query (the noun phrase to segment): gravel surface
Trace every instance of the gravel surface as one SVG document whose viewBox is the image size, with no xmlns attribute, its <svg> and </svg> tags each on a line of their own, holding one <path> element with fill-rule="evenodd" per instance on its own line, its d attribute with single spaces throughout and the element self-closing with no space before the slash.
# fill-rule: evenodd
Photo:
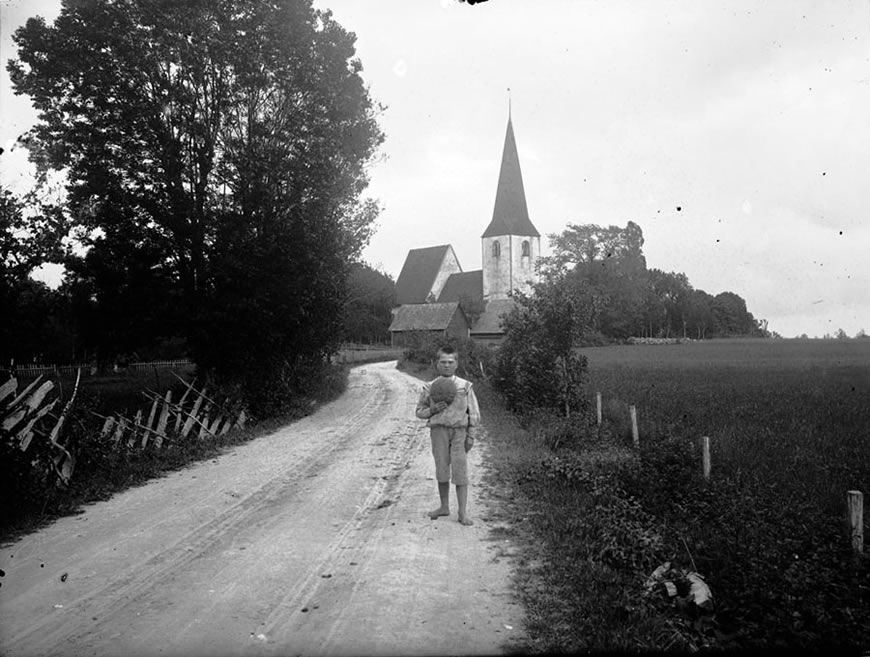
<svg viewBox="0 0 870 657">
<path fill-rule="evenodd" d="M 7 655 L 436 655 L 501 653 L 520 636 L 524 613 L 510 594 L 510 550 L 504 539 L 489 538 L 495 524 L 486 519 L 492 504 L 480 484 L 487 448 L 485 433 L 470 454 L 471 482 L 468 511 L 477 524 L 465 528 L 457 522 L 453 489 L 451 493 L 452 516 L 432 521 L 425 516 L 438 502 L 427 429 L 413 414 L 419 383 L 389 363 L 363 365 L 351 371 L 347 393 L 311 416 L 205 462 L 120 494 L 0 549 L 0 654 Z"/>
</svg>

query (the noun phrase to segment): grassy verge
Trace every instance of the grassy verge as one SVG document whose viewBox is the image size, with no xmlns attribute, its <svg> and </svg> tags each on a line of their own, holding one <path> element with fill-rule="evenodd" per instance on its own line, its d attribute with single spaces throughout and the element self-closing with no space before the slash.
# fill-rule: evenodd
<svg viewBox="0 0 870 657">
<path fill-rule="evenodd" d="M 484 411 L 491 466 L 485 482 L 501 504 L 499 520 L 506 523 L 505 535 L 519 546 L 516 587 L 527 613 L 528 642 L 517 647 L 521 652 L 535 653 L 636 650 L 671 647 L 687 649 L 688 643 L 675 629 L 669 615 L 660 614 L 642 598 L 643 585 L 642 572 L 651 571 L 662 553 L 656 520 L 619 492 L 616 480 L 607 473 L 615 464 L 632 460 L 630 453 L 591 436 L 584 437 L 582 450 L 576 440 L 568 445 L 545 427 L 523 428 L 503 407 L 500 398 L 485 385 L 478 385 L 478 394 Z"/>
<path fill-rule="evenodd" d="M 108 498 L 118 492 L 154 479 L 197 462 L 216 457 L 231 447 L 245 443 L 275 430 L 314 411 L 318 406 L 339 396 L 346 389 L 348 366 L 333 366 L 318 384 L 309 388 L 309 397 L 294 404 L 293 411 L 284 416 L 261 421 L 241 429 L 235 429 L 222 436 L 213 436 L 171 440 L 159 449 L 150 444 L 144 448 L 113 444 L 109 439 L 99 439 L 100 420 L 91 412 L 110 413 L 114 411 L 130 413 L 142 403 L 142 389 L 155 386 L 154 375 L 117 376 L 94 381 L 82 390 L 66 429 L 63 442 L 77 457 L 76 467 L 69 486 L 58 486 L 54 475 L 42 476 L 30 465 L 33 458 L 50 463 L 47 441 L 34 444 L 24 454 L 16 448 L 8 448 L 2 455 L 0 485 L 0 544 L 5 544 L 20 536 L 36 530 L 59 517 L 82 512 L 82 505 Z M 172 382 L 165 372 L 160 377 L 166 386 L 184 385 Z"/>
<path fill-rule="evenodd" d="M 476 381 L 475 386 L 484 417 L 490 462 L 483 480 L 489 496 L 497 502 L 488 520 L 497 521 L 496 537 L 510 540 L 517 547 L 516 590 L 527 611 L 527 640 L 512 647 L 519 653 L 537 653 L 651 649 L 670 644 L 683 649 L 689 645 L 685 640 L 672 640 L 676 633 L 667 615 L 662 615 L 640 598 L 643 581 L 638 573 L 653 568 L 660 553 L 654 519 L 617 493 L 615 480 L 606 473 L 614 464 L 632 460 L 630 452 L 591 434 L 582 438 L 570 424 L 542 416 L 522 427 L 486 382 Z M 422 380 L 431 380 L 437 373 L 428 365 L 403 360 L 398 368 Z M 588 477 L 574 477 L 581 472 L 593 473 Z"/>
</svg>

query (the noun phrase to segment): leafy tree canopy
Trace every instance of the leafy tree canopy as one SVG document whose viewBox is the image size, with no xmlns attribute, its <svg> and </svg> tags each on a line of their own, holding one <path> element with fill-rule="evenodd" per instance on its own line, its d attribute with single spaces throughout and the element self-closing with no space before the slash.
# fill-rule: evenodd
<svg viewBox="0 0 870 657">
<path fill-rule="evenodd" d="M 588 283 L 582 290 L 585 305 L 590 309 L 590 331 L 584 339 L 588 344 L 592 335 L 597 334 L 603 339 L 624 339 L 631 336 L 664 337 L 694 337 L 698 338 L 753 335 L 770 336 L 765 320 L 757 320 L 748 312 L 744 299 L 731 292 L 724 292 L 714 297 L 701 290 L 695 290 L 685 274 L 647 268 L 642 249 L 644 242 L 641 226 L 629 221 L 626 227 L 570 224 L 562 233 L 550 235 L 553 256 L 542 259 L 541 272 L 546 277 L 557 278 L 572 272 L 580 276 Z"/>
<path fill-rule="evenodd" d="M 217 376 L 268 389 L 277 379 L 288 391 L 337 344 L 348 264 L 355 260 L 371 234 L 378 206 L 359 200 L 367 182 L 366 168 L 383 138 L 376 121 L 378 112 L 360 76 L 362 67 L 354 52 L 354 36 L 308 0 L 94 0 L 88 3 L 66 0 L 53 26 L 35 17 L 14 33 L 19 57 L 7 65 L 16 92 L 28 94 L 41 116 L 29 139 L 38 166 L 66 169 L 68 180 L 68 214 L 90 254 L 74 268 L 77 282 L 89 288 L 98 315 L 137 312 L 133 299 L 145 284 L 166 290 L 166 324 L 179 326 L 199 364 Z"/>
</svg>

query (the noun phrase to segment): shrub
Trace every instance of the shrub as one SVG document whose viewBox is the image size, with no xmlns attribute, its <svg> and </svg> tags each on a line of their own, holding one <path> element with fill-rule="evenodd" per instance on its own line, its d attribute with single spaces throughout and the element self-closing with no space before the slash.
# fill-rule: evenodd
<svg viewBox="0 0 870 657">
<path fill-rule="evenodd" d="M 515 307 L 503 320 L 505 338 L 499 349 L 495 383 L 511 409 L 524 414 L 535 408 L 552 410 L 567 416 L 589 417 L 590 408 L 587 378 L 587 357 L 577 353 L 583 333 L 589 329 L 589 308 L 575 290 L 578 281 L 572 276 L 545 280 L 537 284 L 533 295 L 515 294 Z"/>
</svg>

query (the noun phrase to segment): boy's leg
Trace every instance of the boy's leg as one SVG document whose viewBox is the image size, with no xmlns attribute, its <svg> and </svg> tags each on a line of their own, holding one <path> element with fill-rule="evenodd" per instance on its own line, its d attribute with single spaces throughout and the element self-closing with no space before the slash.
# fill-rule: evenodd
<svg viewBox="0 0 870 657">
<path fill-rule="evenodd" d="M 458 503 L 458 518 L 460 523 L 466 526 L 470 526 L 474 524 L 467 514 L 467 505 L 468 485 L 456 485 L 456 491 Z"/>
<path fill-rule="evenodd" d="M 439 507 L 428 514 L 431 519 L 436 519 L 439 517 L 449 515 L 449 482 L 438 482 L 439 495 L 441 503 Z"/>
<path fill-rule="evenodd" d="M 467 513 L 467 502 L 469 478 L 468 476 L 467 453 L 465 449 L 465 439 L 468 432 L 463 428 L 456 428 L 452 430 L 450 445 L 450 453 L 452 480 L 455 485 L 458 505 L 458 520 L 464 525 L 469 526 L 473 524 Z"/>
<path fill-rule="evenodd" d="M 449 438 L 448 431 L 445 427 L 435 426 L 430 428 L 430 433 L 433 455 L 436 467 L 436 479 L 438 483 L 440 506 L 427 514 L 432 519 L 449 515 L 449 479 L 450 465 Z"/>
</svg>

